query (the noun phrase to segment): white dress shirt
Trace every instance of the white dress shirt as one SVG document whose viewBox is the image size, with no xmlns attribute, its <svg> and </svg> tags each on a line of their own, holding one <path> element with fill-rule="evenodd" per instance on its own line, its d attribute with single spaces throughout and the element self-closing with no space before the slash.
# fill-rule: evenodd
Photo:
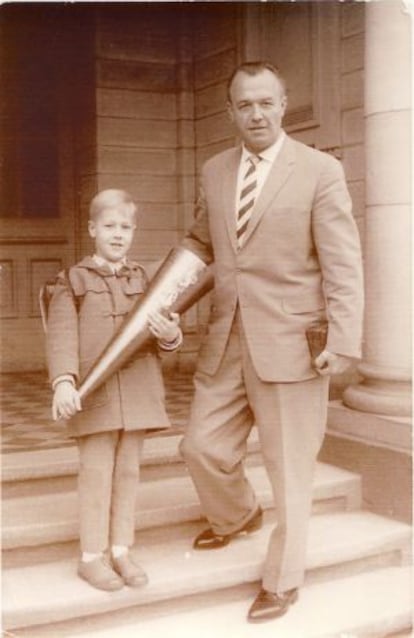
<svg viewBox="0 0 414 638">
<path fill-rule="evenodd" d="M 257 186 L 256 197 L 256 201 L 259 196 L 272 165 L 280 151 L 286 135 L 286 133 L 282 130 L 276 142 L 256 155 L 262 159 L 256 165 Z M 235 206 L 235 211 L 236 217 L 238 212 L 241 191 L 244 177 L 248 170 L 249 166 L 249 158 L 254 154 L 243 145 L 241 157 L 238 172 L 236 193 Z"/>
</svg>

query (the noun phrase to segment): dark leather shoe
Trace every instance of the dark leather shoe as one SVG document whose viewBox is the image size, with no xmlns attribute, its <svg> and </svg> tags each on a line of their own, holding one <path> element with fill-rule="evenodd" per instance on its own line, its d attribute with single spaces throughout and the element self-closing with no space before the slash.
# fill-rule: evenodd
<svg viewBox="0 0 414 638">
<path fill-rule="evenodd" d="M 200 533 L 195 539 L 193 544 L 193 548 L 199 550 L 214 549 L 223 547 L 229 544 L 232 539 L 238 535 L 245 533 L 251 533 L 261 528 L 263 521 L 263 512 L 261 507 L 259 506 L 251 518 L 239 529 L 227 535 L 218 535 L 210 528 L 207 529 Z"/>
<path fill-rule="evenodd" d="M 284 615 L 288 610 L 291 604 L 297 601 L 298 597 L 298 589 L 292 589 L 280 594 L 274 593 L 261 589 L 255 600 L 249 610 L 247 618 L 250 623 L 257 623 L 267 621 Z"/>
</svg>

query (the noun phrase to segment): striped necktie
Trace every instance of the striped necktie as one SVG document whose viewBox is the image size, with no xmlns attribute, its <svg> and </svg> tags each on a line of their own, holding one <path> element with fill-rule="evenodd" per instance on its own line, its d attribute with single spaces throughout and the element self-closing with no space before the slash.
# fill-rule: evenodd
<svg viewBox="0 0 414 638">
<path fill-rule="evenodd" d="M 237 216 L 237 234 L 238 246 L 241 247 L 248 223 L 251 216 L 257 192 L 257 164 L 261 161 L 261 157 L 252 154 L 248 159 L 249 164 L 248 169 L 243 179 L 240 195 Z"/>
</svg>

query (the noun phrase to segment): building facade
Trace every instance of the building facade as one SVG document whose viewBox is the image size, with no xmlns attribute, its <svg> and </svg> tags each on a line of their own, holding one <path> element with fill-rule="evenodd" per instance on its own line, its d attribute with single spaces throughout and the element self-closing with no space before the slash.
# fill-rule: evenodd
<svg viewBox="0 0 414 638">
<path fill-rule="evenodd" d="M 334 154 L 343 164 L 364 249 L 366 296 L 364 359 L 355 375 L 334 381 L 337 388 L 331 408 L 327 454 L 340 455 L 347 440 L 352 459 L 364 454 L 366 445 L 408 458 L 411 449 L 410 238 L 411 87 L 410 82 L 410 14 L 403 1 L 383 0 L 376 2 L 224 3 L 128 3 L 3 5 L 0 11 L 4 63 L 2 67 L 3 107 L 1 199 L 2 371 L 9 372 L 44 369 L 44 344 L 37 297 L 41 283 L 91 250 L 87 232 L 87 207 L 94 192 L 107 187 L 126 188 L 140 204 L 140 225 L 132 255 L 151 269 L 175 246 L 192 219 L 200 167 L 209 156 L 236 143 L 226 112 L 226 80 L 237 62 L 265 58 L 278 65 L 287 79 L 289 104 L 284 128 L 297 139 Z M 192 365 L 208 312 L 207 298 L 185 315 L 186 346 L 181 356 L 181 365 Z M 387 500 L 383 509 L 398 507 Z"/>
</svg>

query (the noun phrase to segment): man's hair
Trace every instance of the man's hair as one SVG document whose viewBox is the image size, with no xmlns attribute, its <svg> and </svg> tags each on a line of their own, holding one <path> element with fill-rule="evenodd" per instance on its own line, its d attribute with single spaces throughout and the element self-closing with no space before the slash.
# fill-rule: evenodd
<svg viewBox="0 0 414 638">
<path fill-rule="evenodd" d="M 267 61 L 253 61 L 249 62 L 245 62 L 237 66 L 232 73 L 227 84 L 227 96 L 229 101 L 231 101 L 231 97 L 230 92 L 233 81 L 236 75 L 240 72 L 253 76 L 257 75 L 266 70 L 267 70 L 274 74 L 279 81 L 282 87 L 284 93 L 286 93 L 286 83 L 279 69 L 271 63 Z"/>
<path fill-rule="evenodd" d="M 94 196 L 90 204 L 89 211 L 89 220 L 95 220 L 104 209 L 109 208 L 116 207 L 120 205 L 124 205 L 130 208 L 132 214 L 136 217 L 137 215 L 137 206 L 129 193 L 123 190 L 117 189 L 107 189 L 99 192 Z"/>
</svg>

